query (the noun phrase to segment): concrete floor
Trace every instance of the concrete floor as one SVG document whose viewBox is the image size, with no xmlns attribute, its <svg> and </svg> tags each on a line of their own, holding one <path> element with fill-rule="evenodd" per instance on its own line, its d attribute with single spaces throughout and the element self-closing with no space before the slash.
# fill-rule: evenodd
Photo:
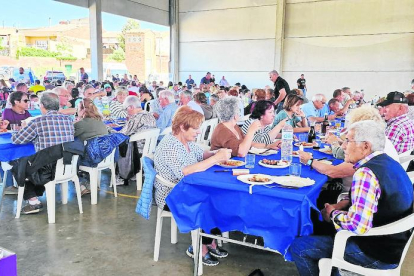
<svg viewBox="0 0 414 276">
<path fill-rule="evenodd" d="M 82 198 L 84 214 L 79 214 L 76 198 L 73 187 L 71 187 L 68 205 L 61 205 L 60 195 L 57 195 L 56 212 L 56 224 L 48 224 L 46 208 L 39 214 L 24 216 L 19 219 L 14 218 L 16 207 L 16 196 L 6 195 L 0 215 L 0 246 L 16 252 L 18 259 L 18 272 L 20 276 L 55 275 L 166 275 L 172 276 L 193 275 L 192 259 L 186 256 L 185 252 L 190 243 L 190 234 L 178 234 L 178 243 L 174 245 L 170 243 L 170 219 L 164 221 L 159 262 L 153 262 L 153 251 L 155 231 L 156 207 L 153 208 L 149 222 L 135 213 L 136 198 L 119 195 L 117 199 L 107 192 L 107 175 L 103 174 L 104 178 L 97 205 L 92 206 L 88 194 Z M 204 267 L 204 275 L 246 276 L 256 268 L 260 268 L 266 276 L 271 275 L 298 275 L 294 264 L 285 262 L 280 255 L 235 245 L 223 245 L 229 252 L 229 257 L 225 259 L 216 267 Z M 134 183 L 128 186 L 118 186 L 118 193 L 133 196 L 137 195 L 136 187 Z M 45 204 L 46 200 L 43 196 L 40 200 Z"/>
</svg>

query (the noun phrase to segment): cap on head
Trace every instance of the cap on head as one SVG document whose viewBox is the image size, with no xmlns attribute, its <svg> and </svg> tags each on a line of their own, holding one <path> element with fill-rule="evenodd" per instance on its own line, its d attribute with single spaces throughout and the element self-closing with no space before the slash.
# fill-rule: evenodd
<svg viewBox="0 0 414 276">
<path fill-rule="evenodd" d="M 403 93 L 396 91 L 388 93 L 386 99 L 378 104 L 380 106 L 387 106 L 394 103 L 408 104 L 408 102 L 406 98 Z"/>
</svg>

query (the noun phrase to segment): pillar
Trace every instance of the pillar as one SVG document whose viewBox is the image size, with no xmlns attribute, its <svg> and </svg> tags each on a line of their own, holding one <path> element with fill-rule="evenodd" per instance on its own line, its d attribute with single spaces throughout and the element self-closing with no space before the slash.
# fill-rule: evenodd
<svg viewBox="0 0 414 276">
<path fill-rule="evenodd" d="M 89 76 L 89 80 L 93 80 L 102 81 L 103 79 L 103 67 L 102 32 L 102 17 L 101 0 L 88 0 L 89 13 L 90 33 L 90 42 L 91 64 L 91 76 Z"/>
</svg>

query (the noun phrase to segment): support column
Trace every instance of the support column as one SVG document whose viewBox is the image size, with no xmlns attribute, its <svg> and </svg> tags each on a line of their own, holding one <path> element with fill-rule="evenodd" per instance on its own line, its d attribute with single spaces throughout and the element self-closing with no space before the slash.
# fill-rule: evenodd
<svg viewBox="0 0 414 276">
<path fill-rule="evenodd" d="M 282 74 L 283 58 L 283 46 L 284 42 L 285 22 L 285 18 L 286 0 L 277 0 L 276 22 L 276 27 L 275 46 L 275 50 L 274 69 L 278 71 L 280 73 L 278 74 Z"/>
<path fill-rule="evenodd" d="M 89 76 L 89 80 L 93 80 L 102 81 L 103 79 L 103 61 L 102 38 L 102 17 L 101 0 L 89 0 L 88 4 L 89 10 L 90 35 L 90 41 L 91 63 L 91 76 Z"/>
<path fill-rule="evenodd" d="M 170 33 L 170 62 L 169 66 L 170 72 L 170 79 L 174 82 L 179 82 L 179 0 L 169 0 L 169 11 Z"/>
</svg>

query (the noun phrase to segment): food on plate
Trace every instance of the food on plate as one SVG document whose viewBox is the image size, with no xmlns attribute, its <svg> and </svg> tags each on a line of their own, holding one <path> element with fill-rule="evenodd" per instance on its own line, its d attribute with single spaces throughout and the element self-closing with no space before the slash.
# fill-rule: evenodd
<svg viewBox="0 0 414 276">
<path fill-rule="evenodd" d="M 322 152 L 328 154 L 332 154 L 332 149 L 330 148 L 324 148 L 320 150 Z"/>
<path fill-rule="evenodd" d="M 295 156 L 299 156 L 299 151 L 292 151 L 292 155 Z"/>
<path fill-rule="evenodd" d="M 255 175 L 252 175 L 252 177 L 247 179 L 249 180 L 247 181 L 256 182 L 269 182 L 270 180 L 271 179 L 266 176 L 258 174 Z"/>
<path fill-rule="evenodd" d="M 276 160 L 263 159 L 261 162 L 264 164 L 271 165 L 282 166 L 289 165 L 289 162 L 288 161 Z"/>
<path fill-rule="evenodd" d="M 115 123 L 111 123 L 106 126 L 108 126 L 112 128 L 116 127 L 120 127 L 121 126 Z"/>
<path fill-rule="evenodd" d="M 230 160 L 223 162 L 219 163 L 220 165 L 227 166 L 242 166 L 243 164 L 243 162 L 242 161 L 234 160 Z"/>
<path fill-rule="evenodd" d="M 298 146 L 303 145 L 301 146 L 308 147 L 312 147 L 315 145 L 313 143 L 305 142 L 301 142 L 297 143 Z"/>
</svg>

